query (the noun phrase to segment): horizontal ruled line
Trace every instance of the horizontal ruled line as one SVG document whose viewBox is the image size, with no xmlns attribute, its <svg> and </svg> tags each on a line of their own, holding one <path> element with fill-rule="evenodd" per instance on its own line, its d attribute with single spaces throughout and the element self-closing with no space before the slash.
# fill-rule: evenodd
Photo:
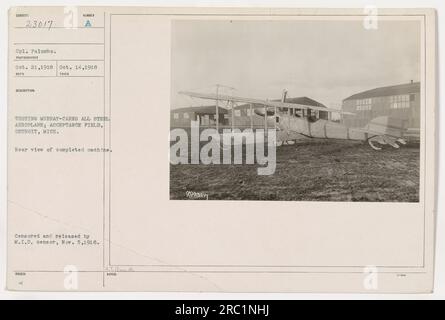
<svg viewBox="0 0 445 320">
<path fill-rule="evenodd" d="M 56 43 L 58 42 L 54 43 L 34 42 L 31 42 L 27 43 L 26 42 L 22 43 L 12 43 L 15 45 L 104 45 L 104 43 Z"/>
<path fill-rule="evenodd" d="M 39 61 L 44 62 L 48 62 L 65 61 L 96 61 L 100 62 L 100 61 L 104 62 L 106 60 L 102 59 L 15 59 L 12 61 L 17 62 L 39 62 Z"/>
<path fill-rule="evenodd" d="M 285 273 L 293 274 L 291 273 L 298 274 L 363 274 L 363 271 L 290 271 L 270 271 L 262 270 L 264 271 L 256 270 L 251 271 L 237 270 L 192 270 L 194 271 L 186 270 L 79 270 L 76 272 L 83 273 L 104 273 L 102 272 L 111 273 L 185 273 L 189 272 L 198 273 L 230 273 L 228 274 L 239 273 L 241 274 L 246 273 L 255 273 L 278 274 L 287 274 Z M 17 270 L 13 273 L 64 273 L 64 270 Z M 422 271 L 379 271 L 378 274 L 397 274 L 401 273 L 406 274 L 425 274 L 428 272 Z"/>
<path fill-rule="evenodd" d="M 32 28 L 34 27 L 19 26 L 15 26 L 14 29 L 20 29 L 37 30 L 41 30 L 60 29 L 72 30 L 81 29 L 104 29 L 104 27 L 75 27 L 77 28 L 69 27 L 58 26 L 44 27 L 38 27 Z"/>
<path fill-rule="evenodd" d="M 52 76 L 13 76 L 16 78 L 104 78 L 104 76 L 69 76 L 56 75 Z"/>
</svg>

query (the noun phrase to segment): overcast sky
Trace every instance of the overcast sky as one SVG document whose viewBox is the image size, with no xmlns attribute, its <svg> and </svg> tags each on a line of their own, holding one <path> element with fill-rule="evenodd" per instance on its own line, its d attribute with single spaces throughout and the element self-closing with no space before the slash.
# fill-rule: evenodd
<svg viewBox="0 0 445 320">
<path fill-rule="evenodd" d="M 280 98 L 283 88 L 288 89 L 288 97 L 307 96 L 332 107 L 338 106 L 343 99 L 358 92 L 382 86 L 406 83 L 420 80 L 420 21 L 379 21 L 378 30 L 365 30 L 362 21 L 217 21 L 200 21 L 184 20 L 172 22 L 172 108 L 190 106 L 192 102 L 189 98 L 176 94 L 181 90 L 193 90 L 203 92 L 209 92 L 214 89 L 210 87 L 218 83 L 234 87 L 236 95 L 255 98 Z M 209 100 L 203 104 L 212 104 Z"/>
</svg>

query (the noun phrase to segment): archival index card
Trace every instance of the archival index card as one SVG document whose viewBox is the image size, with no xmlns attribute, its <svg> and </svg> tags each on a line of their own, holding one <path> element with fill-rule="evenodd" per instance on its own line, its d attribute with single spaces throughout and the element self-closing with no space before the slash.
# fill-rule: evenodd
<svg viewBox="0 0 445 320">
<path fill-rule="evenodd" d="M 9 12 L 8 201 L 8 289 L 15 290 L 281 292 L 431 292 L 433 288 L 435 185 L 436 35 L 435 11 L 430 9 L 325 9 L 78 7 L 14 7 Z"/>
</svg>

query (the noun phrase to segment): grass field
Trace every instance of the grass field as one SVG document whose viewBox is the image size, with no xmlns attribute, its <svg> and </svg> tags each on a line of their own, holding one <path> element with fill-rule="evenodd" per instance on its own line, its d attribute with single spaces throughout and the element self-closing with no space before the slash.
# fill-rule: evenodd
<svg viewBox="0 0 445 320">
<path fill-rule="evenodd" d="M 419 145 L 404 146 L 399 149 L 387 147 L 380 151 L 372 150 L 367 143 L 329 140 L 312 140 L 290 145 L 277 148 L 277 164 L 275 174 L 268 176 L 257 176 L 257 165 L 194 165 L 188 164 L 170 165 L 170 199 L 187 199 L 191 191 L 207 195 L 209 200 L 280 200 L 303 201 L 377 201 L 400 202 L 417 202 L 419 198 Z"/>
</svg>

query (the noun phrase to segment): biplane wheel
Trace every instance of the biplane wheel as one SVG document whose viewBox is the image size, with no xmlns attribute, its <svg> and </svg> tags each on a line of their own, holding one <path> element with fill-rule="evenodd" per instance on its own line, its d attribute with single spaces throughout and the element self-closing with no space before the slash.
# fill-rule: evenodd
<svg viewBox="0 0 445 320">
<path fill-rule="evenodd" d="M 287 143 L 289 145 L 294 145 L 295 143 L 295 141 L 293 140 L 288 140 Z"/>
<path fill-rule="evenodd" d="M 278 147 L 282 146 L 283 142 L 282 140 L 277 140 L 276 143 L 277 148 Z"/>
</svg>

